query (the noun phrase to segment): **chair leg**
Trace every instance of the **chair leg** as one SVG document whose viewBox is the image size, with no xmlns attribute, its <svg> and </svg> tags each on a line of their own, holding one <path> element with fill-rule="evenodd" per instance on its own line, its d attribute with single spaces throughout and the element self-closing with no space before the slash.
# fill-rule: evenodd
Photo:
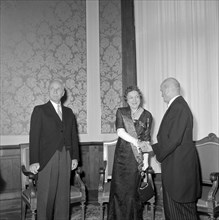
<svg viewBox="0 0 219 220">
<path fill-rule="evenodd" d="M 146 211 L 146 215 L 148 215 L 148 208 L 149 204 L 147 202 L 144 207 L 144 208 Z"/>
<path fill-rule="evenodd" d="M 100 220 L 103 220 L 103 203 L 100 203 Z"/>
<path fill-rule="evenodd" d="M 82 220 L 85 220 L 85 206 L 84 202 L 81 203 L 82 213 Z"/>
<path fill-rule="evenodd" d="M 162 206 L 162 218 L 165 219 L 164 208 Z"/>
<path fill-rule="evenodd" d="M 31 210 L 31 220 L 36 220 L 36 210 Z"/>
<path fill-rule="evenodd" d="M 162 215 L 162 219 L 165 219 L 164 209 L 163 200 L 163 190 L 161 185 L 160 190 L 160 197 L 161 195 L 160 199 L 161 207 Z"/>
<path fill-rule="evenodd" d="M 216 218 L 212 215 L 210 213 L 209 220 L 216 220 Z"/>
<path fill-rule="evenodd" d="M 26 212 L 26 206 L 25 201 L 24 203 L 22 199 L 21 201 L 21 220 L 25 220 Z"/>
<path fill-rule="evenodd" d="M 103 211 L 103 220 L 104 218 L 104 214 L 105 212 L 107 216 L 108 213 L 108 206 L 109 208 L 108 203 L 106 203 Z"/>
<path fill-rule="evenodd" d="M 151 206 L 151 219 L 154 220 L 155 220 L 155 206 L 153 202 L 150 206 Z"/>
</svg>

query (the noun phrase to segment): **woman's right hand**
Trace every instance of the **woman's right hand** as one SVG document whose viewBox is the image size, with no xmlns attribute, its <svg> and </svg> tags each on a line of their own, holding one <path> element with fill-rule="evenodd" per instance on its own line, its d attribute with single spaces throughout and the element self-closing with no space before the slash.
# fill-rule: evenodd
<svg viewBox="0 0 219 220">
<path fill-rule="evenodd" d="M 140 146 L 140 140 L 135 138 L 134 138 L 132 143 L 135 147 L 139 148 Z"/>
<path fill-rule="evenodd" d="M 139 139 L 135 139 L 134 142 L 135 143 L 132 143 L 137 149 L 140 154 L 141 151 L 141 146 L 142 144 L 140 140 Z"/>
</svg>

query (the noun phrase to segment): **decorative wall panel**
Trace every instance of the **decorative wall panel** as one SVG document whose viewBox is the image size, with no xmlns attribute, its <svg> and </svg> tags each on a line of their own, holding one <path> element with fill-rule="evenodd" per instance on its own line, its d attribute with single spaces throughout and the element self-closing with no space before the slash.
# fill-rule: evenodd
<svg viewBox="0 0 219 220">
<path fill-rule="evenodd" d="M 100 68 L 101 108 L 102 112 L 101 119 L 101 133 L 115 133 L 115 116 L 117 108 L 122 106 L 122 63 L 121 40 L 121 3 L 117 0 L 108 1 L 100 0 L 99 3 L 99 11 L 100 33 Z"/>
<path fill-rule="evenodd" d="M 47 92 L 49 81 L 54 78 L 60 78 L 65 82 L 67 91 L 67 98 L 65 105 L 70 107 L 76 115 L 80 133 L 87 133 L 87 112 L 86 101 L 87 95 L 86 56 L 86 4 L 85 0 L 75 1 L 0 1 L 1 23 L 1 30 L 0 34 L 1 40 L 0 48 L 1 54 L 1 104 L 0 108 L 1 112 L 1 135 L 27 135 L 29 132 L 30 115 L 35 105 L 45 103 L 48 99 Z"/>
</svg>

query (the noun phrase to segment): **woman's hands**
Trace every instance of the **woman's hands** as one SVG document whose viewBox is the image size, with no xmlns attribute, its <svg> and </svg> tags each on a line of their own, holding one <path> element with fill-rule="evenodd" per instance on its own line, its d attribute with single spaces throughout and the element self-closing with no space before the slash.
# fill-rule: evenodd
<svg viewBox="0 0 219 220">
<path fill-rule="evenodd" d="M 140 148 L 143 153 L 148 153 L 154 150 L 152 148 L 149 141 L 145 142 L 147 141 L 139 141 L 138 147 Z"/>
<path fill-rule="evenodd" d="M 151 142 L 141 141 L 140 140 L 136 138 L 131 136 L 131 135 L 126 132 L 124 128 L 119 128 L 118 130 L 117 128 L 117 133 L 119 137 L 120 137 L 126 141 L 131 143 L 136 147 L 139 152 L 140 152 L 140 151 L 144 153 L 153 151 L 151 146 L 150 143 Z"/>
</svg>

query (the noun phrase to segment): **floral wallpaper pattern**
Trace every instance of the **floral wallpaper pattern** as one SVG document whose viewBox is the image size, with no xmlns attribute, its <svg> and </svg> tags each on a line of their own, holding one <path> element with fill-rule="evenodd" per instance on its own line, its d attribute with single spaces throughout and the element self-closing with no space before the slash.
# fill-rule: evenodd
<svg viewBox="0 0 219 220">
<path fill-rule="evenodd" d="M 0 77 L 1 84 L 0 103 L 0 135 L 29 135 L 29 130 L 30 116 L 35 105 L 42 104 L 48 100 L 47 90 L 50 79 L 61 78 L 65 83 L 67 91 L 67 97 L 65 105 L 71 108 L 76 115 L 80 134 L 87 134 L 87 89 L 86 18 L 86 0 L 20 0 L 14 1 L 8 0 L 6 1 L 0 1 L 0 11 L 1 15 L 0 26 L 0 52 L 1 56 Z M 101 112 L 101 133 L 115 133 L 115 114 L 118 107 L 122 106 L 122 87 L 121 30 L 121 10 L 120 1 L 116 0 L 99 0 L 100 50 L 100 74 Z"/>
<path fill-rule="evenodd" d="M 120 1 L 105 1 L 99 0 L 99 11 L 100 33 L 100 80 L 101 86 L 101 108 L 102 112 L 101 119 L 101 133 L 115 133 L 115 117 L 117 108 L 122 106 L 122 62 L 121 39 L 121 6 Z"/>
<path fill-rule="evenodd" d="M 74 1 L 27 1 L 0 1 L 1 19 L 1 99 L 1 135 L 25 135 L 29 133 L 29 127 L 30 115 L 35 105 L 44 103 L 48 100 L 47 91 L 49 81 L 54 78 L 60 78 L 65 82 L 67 91 L 67 98 L 65 105 L 70 107 L 76 115 L 80 133 L 87 133 L 87 109 L 86 98 L 87 88 L 86 65 L 86 0 Z"/>
</svg>

